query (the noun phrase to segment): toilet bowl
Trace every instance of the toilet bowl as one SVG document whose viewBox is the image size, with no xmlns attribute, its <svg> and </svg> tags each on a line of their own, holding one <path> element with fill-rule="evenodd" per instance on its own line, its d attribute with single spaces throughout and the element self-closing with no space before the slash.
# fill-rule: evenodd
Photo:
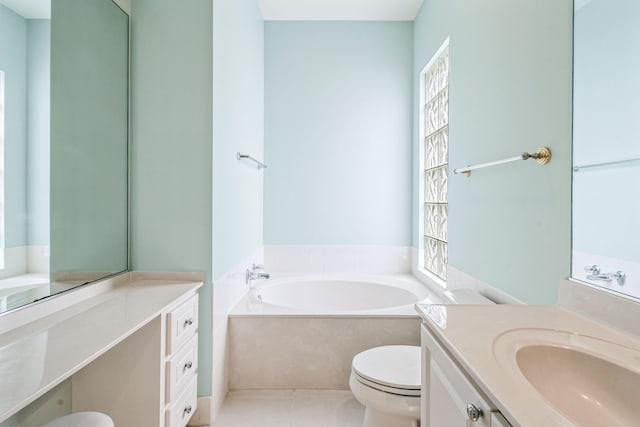
<svg viewBox="0 0 640 427">
<path fill-rule="evenodd" d="M 420 418 L 421 372 L 421 350 L 420 346 L 394 345 L 372 348 L 359 353 L 353 358 L 351 375 L 349 381 L 350 388 L 355 398 L 365 406 L 365 413 L 363 427 L 418 427 Z M 443 297 L 446 304 L 492 304 L 491 301 L 469 289 L 446 291 Z"/>
<path fill-rule="evenodd" d="M 102 413 L 96 412 L 77 412 L 56 419 L 42 426 L 43 427 L 114 427 L 114 423 L 110 417 Z"/>
<path fill-rule="evenodd" d="M 420 416 L 420 389 L 421 377 L 420 366 L 421 350 L 420 346 L 394 345 L 373 348 L 360 353 L 353 357 L 351 374 L 349 384 L 354 397 L 365 406 L 364 427 L 417 427 Z"/>
</svg>

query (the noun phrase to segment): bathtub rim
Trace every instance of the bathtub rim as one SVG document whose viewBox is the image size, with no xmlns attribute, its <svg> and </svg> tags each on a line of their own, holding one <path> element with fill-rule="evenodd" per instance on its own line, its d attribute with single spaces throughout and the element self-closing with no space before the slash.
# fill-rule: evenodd
<svg viewBox="0 0 640 427">
<path fill-rule="evenodd" d="M 244 297 L 230 310 L 229 317 L 295 317 L 350 318 L 368 318 L 373 317 L 396 318 L 415 318 L 419 316 L 415 310 L 415 303 L 427 303 L 438 304 L 443 300 L 425 284 L 410 273 L 394 274 L 333 273 L 319 274 L 281 274 L 273 275 L 271 279 L 261 281 L 248 291 Z M 374 309 L 329 311 L 305 310 L 275 305 L 259 301 L 256 296 L 264 286 L 276 286 L 279 282 L 288 283 L 301 279 L 306 281 L 327 280 L 369 282 L 389 286 L 396 286 L 413 293 L 417 296 L 418 301 L 400 306 Z"/>
</svg>

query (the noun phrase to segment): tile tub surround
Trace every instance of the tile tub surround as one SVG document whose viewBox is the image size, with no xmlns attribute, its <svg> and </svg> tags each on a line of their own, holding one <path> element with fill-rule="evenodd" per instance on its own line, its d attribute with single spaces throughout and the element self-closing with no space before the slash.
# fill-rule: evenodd
<svg viewBox="0 0 640 427">
<path fill-rule="evenodd" d="M 447 267 L 447 273 L 446 290 L 465 289 L 473 289 L 483 296 L 498 304 L 524 304 L 523 302 L 507 293 L 487 283 L 480 280 L 449 264 Z M 445 289 L 434 281 L 428 279 L 424 273 L 418 272 L 419 252 L 417 248 L 412 248 L 412 272 L 415 277 L 422 281 L 436 294 L 441 297 Z"/>
<path fill-rule="evenodd" d="M 464 272 L 448 264 L 447 269 L 447 289 L 451 290 L 456 289 L 474 289 L 480 294 L 493 301 L 499 304 L 524 304 L 523 302 L 503 291 Z"/>
<path fill-rule="evenodd" d="M 49 272 L 49 246 L 18 246 L 20 247 L 0 248 L 4 253 L 4 266 L 0 271 L 0 279 L 5 279 L 25 274 L 41 273 L 45 274 Z"/>
<path fill-rule="evenodd" d="M 212 395 L 210 413 L 215 418 L 221 407 L 228 390 L 228 370 L 229 366 L 228 349 L 228 316 L 234 306 L 247 294 L 249 287 L 245 282 L 245 271 L 253 264 L 263 264 L 264 260 L 263 250 L 260 249 L 245 259 L 213 282 L 213 316 L 212 387 Z"/>
<path fill-rule="evenodd" d="M 372 315 L 352 316 L 285 315 L 275 316 L 236 316 L 232 314 L 229 319 L 230 324 L 229 385 L 230 390 L 259 389 L 306 389 L 347 390 L 352 358 L 358 353 L 369 348 L 385 345 L 397 344 L 420 345 L 420 319 L 416 316 L 392 318 Z"/>
<path fill-rule="evenodd" d="M 311 273 L 315 274 L 332 273 L 355 273 L 388 274 L 411 273 L 411 247 L 401 246 L 359 246 L 339 245 L 335 246 L 327 245 L 269 245 L 264 248 L 265 269 L 269 272 L 304 274 Z"/>
<path fill-rule="evenodd" d="M 262 390 L 258 391 L 244 391 L 230 392 L 224 403 L 219 417 L 216 421 L 215 427 L 340 427 L 361 427 L 363 421 L 365 408 L 354 398 L 350 391 L 338 390 L 319 391 L 315 390 Z"/>
</svg>

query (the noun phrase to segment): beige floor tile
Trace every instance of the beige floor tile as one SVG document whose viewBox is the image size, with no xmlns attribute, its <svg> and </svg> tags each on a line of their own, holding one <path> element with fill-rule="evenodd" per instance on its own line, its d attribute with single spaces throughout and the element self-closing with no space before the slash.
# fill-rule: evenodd
<svg viewBox="0 0 640 427">
<path fill-rule="evenodd" d="M 294 398 L 294 390 L 234 390 L 236 391 L 231 391 L 227 394 L 227 398 L 290 398 Z"/>
<path fill-rule="evenodd" d="M 292 412 L 291 427 L 358 427 L 362 426 L 364 414 L 364 407 L 353 396 L 350 391 L 304 391 L 296 390 Z"/>
<path fill-rule="evenodd" d="M 223 404 L 221 411 L 216 421 L 211 427 L 361 427 L 364 415 L 364 408 L 353 396 L 349 390 L 242 390 L 229 393 Z"/>
<path fill-rule="evenodd" d="M 212 427 L 290 427 L 290 421 L 293 402 L 293 397 L 250 397 L 227 397 L 224 402 L 219 415 Z"/>
</svg>

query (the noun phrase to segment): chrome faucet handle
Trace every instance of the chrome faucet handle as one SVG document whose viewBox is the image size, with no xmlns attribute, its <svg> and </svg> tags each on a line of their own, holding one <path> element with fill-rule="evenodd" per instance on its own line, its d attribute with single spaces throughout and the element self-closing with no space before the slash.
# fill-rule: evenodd
<svg viewBox="0 0 640 427">
<path fill-rule="evenodd" d="M 583 271 L 591 273 L 593 275 L 599 275 L 601 270 L 599 266 L 594 264 L 595 265 L 589 266 L 585 266 Z"/>
<path fill-rule="evenodd" d="M 626 274 L 622 271 L 617 271 L 613 273 L 611 273 L 611 276 L 617 281 L 618 285 L 623 286 L 625 282 L 626 278 Z"/>
<path fill-rule="evenodd" d="M 264 265 L 260 264 L 253 263 L 251 269 L 254 271 L 260 270 L 264 270 Z"/>
<path fill-rule="evenodd" d="M 612 278 L 612 273 L 604 273 L 600 274 L 595 274 L 587 275 L 586 278 L 588 280 L 595 280 L 600 281 L 611 282 Z"/>
</svg>

